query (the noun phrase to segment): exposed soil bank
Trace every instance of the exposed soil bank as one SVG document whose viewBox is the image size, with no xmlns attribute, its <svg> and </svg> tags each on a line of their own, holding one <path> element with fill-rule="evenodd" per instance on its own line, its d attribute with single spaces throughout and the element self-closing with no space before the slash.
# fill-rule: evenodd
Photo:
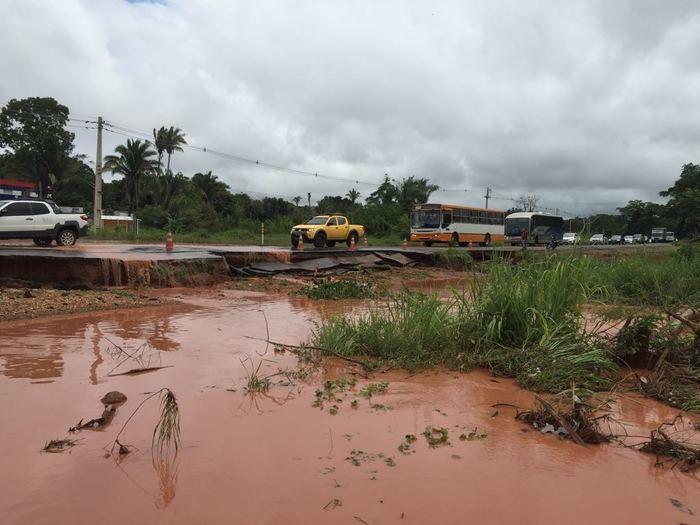
<svg viewBox="0 0 700 525">
<path fill-rule="evenodd" d="M 115 290 L 72 290 L 0 288 L 0 321 L 23 319 L 88 312 L 159 305 L 165 303 L 166 299 L 149 294 L 141 293 L 137 291 Z"/>
<path fill-rule="evenodd" d="M 325 371 L 291 383 L 278 376 L 267 394 L 246 395 L 246 374 L 240 359 L 248 355 L 257 365 L 267 345 L 244 336 L 265 336 L 264 310 L 272 339 L 294 343 L 307 338 L 310 320 L 358 307 L 355 303 L 311 301 L 298 297 L 268 299 L 262 293 L 197 290 L 180 305 L 112 312 L 71 319 L 37 321 L 28 326 L 0 323 L 0 440 L 4 452 L 0 457 L 0 511 L 4 523 L 305 523 L 445 523 L 571 523 L 698 523 L 700 492 L 697 479 L 680 472 L 655 468 L 653 457 L 613 445 L 581 447 L 535 431 L 514 420 L 510 408 L 491 408 L 496 402 L 528 406 L 533 396 L 508 380 L 494 379 L 482 371 L 465 374 L 436 371 L 414 375 L 395 370 L 371 380 L 389 382 L 388 393 L 367 399 L 356 394 L 369 382 L 360 378 L 358 384 L 343 395 L 336 415 L 314 405 L 314 392 L 325 379 L 348 375 L 342 365 L 330 363 Z M 174 390 L 181 406 L 183 447 L 177 457 L 151 457 L 151 436 L 158 406 L 146 404 L 128 427 L 123 440 L 139 449 L 116 464 L 103 450 L 145 394 L 166 386 Z M 77 433 L 78 445 L 61 454 L 39 453 L 46 441 L 67 436 L 66 430 L 81 418 L 98 416 L 102 409 L 98 399 L 113 389 L 125 393 L 128 400 L 105 430 Z M 107 339 L 133 349 L 146 340 L 161 353 L 162 364 L 174 367 L 136 376 L 107 377 L 114 364 Z M 642 435 L 678 412 L 648 400 L 618 404 L 618 417 Z M 296 365 L 296 357 L 266 349 L 262 373 Z M 421 434 L 428 425 L 448 429 L 450 446 L 430 448 Z M 396 449 L 409 433 L 419 438 L 406 456 Z M 475 429 L 486 438 L 462 441 L 458 437 Z M 371 408 L 379 403 L 391 409 Z"/>
</svg>

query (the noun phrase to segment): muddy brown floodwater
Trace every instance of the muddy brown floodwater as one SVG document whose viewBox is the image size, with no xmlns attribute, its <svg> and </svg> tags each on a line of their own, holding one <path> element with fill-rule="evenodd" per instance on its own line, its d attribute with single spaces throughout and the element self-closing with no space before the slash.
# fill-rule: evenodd
<svg viewBox="0 0 700 525">
<path fill-rule="evenodd" d="M 233 291 L 211 292 L 168 292 L 184 295 L 180 305 L 98 313 L 75 317 L 0 324 L 0 522 L 5 523 L 70 523 L 133 524 L 170 523 L 303 524 L 316 523 L 361 524 L 568 523 L 662 524 L 697 523 L 700 512 L 700 483 L 688 474 L 654 467 L 654 458 L 616 445 L 581 447 L 523 427 L 506 407 L 494 414 L 493 403 L 530 404 L 533 396 L 510 382 L 479 371 L 465 374 L 437 371 L 414 374 L 395 370 L 371 379 L 390 382 L 387 393 L 367 399 L 357 395 L 367 380 L 340 396 L 337 415 L 313 405 L 315 391 L 324 379 L 344 374 L 337 365 L 293 385 L 274 384 L 266 395 L 246 395 L 246 373 L 240 360 L 248 356 L 258 364 L 266 343 L 244 337 L 265 335 L 264 310 L 272 339 L 295 343 L 308 337 L 312 320 L 358 307 L 350 303 L 313 302 L 303 299 Z M 158 410 L 157 403 L 147 403 L 131 422 L 120 440 L 138 448 L 118 463 L 103 451 L 145 395 L 167 385 L 177 394 L 181 409 L 182 447 L 178 454 L 151 455 L 151 437 Z M 68 427 L 101 414 L 100 397 L 115 389 L 129 396 L 109 426 L 99 431 L 82 430 L 77 445 L 64 453 L 40 453 L 47 440 L 68 437 Z M 133 349 L 146 340 L 156 349 L 161 363 L 172 367 L 135 376 L 107 376 L 115 364 L 108 340 Z M 619 416 L 643 434 L 677 412 L 649 400 L 623 402 Z M 261 368 L 269 373 L 298 364 L 293 354 L 276 354 L 269 348 Z M 431 449 L 421 434 L 427 426 L 448 428 L 450 445 Z M 419 437 L 406 455 L 396 450 L 408 433 Z M 482 439 L 460 440 L 476 427 Z"/>
</svg>

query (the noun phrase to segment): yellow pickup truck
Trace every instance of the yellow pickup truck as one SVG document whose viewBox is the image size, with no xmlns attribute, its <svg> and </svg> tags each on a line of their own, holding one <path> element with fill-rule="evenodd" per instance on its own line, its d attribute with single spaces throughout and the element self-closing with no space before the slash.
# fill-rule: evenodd
<svg viewBox="0 0 700 525">
<path fill-rule="evenodd" d="M 301 238 L 304 243 L 313 242 L 315 247 L 320 248 L 325 246 L 332 247 L 338 242 L 346 242 L 349 247 L 354 240 L 356 245 L 365 234 L 364 226 L 360 225 L 350 224 L 345 216 L 335 215 L 320 215 L 314 217 L 305 223 L 293 227 L 291 231 L 291 241 L 292 247 L 296 249 Z"/>
</svg>

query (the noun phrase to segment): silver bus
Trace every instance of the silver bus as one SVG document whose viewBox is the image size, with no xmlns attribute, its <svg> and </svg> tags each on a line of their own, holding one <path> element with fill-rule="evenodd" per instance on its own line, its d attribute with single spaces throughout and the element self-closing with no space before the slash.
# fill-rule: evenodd
<svg viewBox="0 0 700 525">
<path fill-rule="evenodd" d="M 528 244 L 545 244 L 551 241 L 561 243 L 563 238 L 564 228 L 564 221 L 562 217 L 538 212 L 517 212 L 506 216 L 504 227 L 505 242 L 514 245 L 522 243 L 523 230 L 527 229 Z"/>
</svg>

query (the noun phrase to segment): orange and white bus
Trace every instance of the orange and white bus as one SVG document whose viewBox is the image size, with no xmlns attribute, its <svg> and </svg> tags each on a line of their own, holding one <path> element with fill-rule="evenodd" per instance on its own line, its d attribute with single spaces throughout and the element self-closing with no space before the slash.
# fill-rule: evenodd
<svg viewBox="0 0 700 525">
<path fill-rule="evenodd" d="M 434 243 L 448 243 L 453 246 L 465 245 L 470 242 L 488 246 L 495 241 L 504 241 L 504 224 L 505 212 L 496 210 L 446 204 L 427 203 L 414 205 L 411 215 L 411 241 L 423 242 L 426 246 L 430 246 Z"/>
</svg>

